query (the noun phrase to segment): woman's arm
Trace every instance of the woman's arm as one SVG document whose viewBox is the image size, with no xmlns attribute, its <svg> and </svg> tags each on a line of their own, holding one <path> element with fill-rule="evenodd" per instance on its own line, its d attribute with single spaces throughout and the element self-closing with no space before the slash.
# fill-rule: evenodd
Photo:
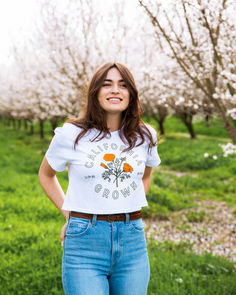
<svg viewBox="0 0 236 295">
<path fill-rule="evenodd" d="M 142 179 L 145 191 L 145 194 L 146 196 L 149 189 L 151 181 L 151 177 L 152 167 L 150 167 L 146 166 L 145 169 L 144 174 Z"/>
<path fill-rule="evenodd" d="M 40 183 L 43 189 L 46 194 L 54 204 L 60 211 L 62 213 L 66 220 L 68 220 L 69 214 L 69 212 L 61 209 L 62 206 L 65 198 L 65 195 L 57 179 L 56 175 L 56 171 L 53 169 L 51 167 L 48 163 L 48 162 L 45 156 L 40 167 L 38 175 L 40 180 Z"/>
</svg>

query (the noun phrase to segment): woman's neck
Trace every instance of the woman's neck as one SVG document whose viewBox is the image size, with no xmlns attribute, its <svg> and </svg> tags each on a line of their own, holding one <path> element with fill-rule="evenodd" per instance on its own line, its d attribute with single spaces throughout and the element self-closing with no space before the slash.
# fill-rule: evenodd
<svg viewBox="0 0 236 295">
<path fill-rule="evenodd" d="M 107 116 L 107 126 L 110 132 L 116 131 L 120 129 L 121 115 L 122 114 L 111 115 Z"/>
</svg>

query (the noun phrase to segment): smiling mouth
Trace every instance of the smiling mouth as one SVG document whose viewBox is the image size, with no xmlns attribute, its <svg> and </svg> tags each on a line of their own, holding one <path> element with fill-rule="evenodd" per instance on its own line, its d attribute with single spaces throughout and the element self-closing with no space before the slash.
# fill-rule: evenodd
<svg viewBox="0 0 236 295">
<path fill-rule="evenodd" d="M 123 100 L 123 99 L 115 97 L 111 97 L 106 99 L 109 101 L 111 101 L 118 102 Z"/>
</svg>

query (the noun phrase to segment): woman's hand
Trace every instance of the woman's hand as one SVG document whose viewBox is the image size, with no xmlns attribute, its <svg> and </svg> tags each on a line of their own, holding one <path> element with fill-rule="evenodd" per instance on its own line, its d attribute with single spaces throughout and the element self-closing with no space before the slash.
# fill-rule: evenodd
<svg viewBox="0 0 236 295">
<path fill-rule="evenodd" d="M 64 244 L 64 241 L 66 229 L 68 221 L 68 219 L 63 227 L 62 227 L 60 236 L 61 242 L 61 246 L 65 245 Z"/>
</svg>

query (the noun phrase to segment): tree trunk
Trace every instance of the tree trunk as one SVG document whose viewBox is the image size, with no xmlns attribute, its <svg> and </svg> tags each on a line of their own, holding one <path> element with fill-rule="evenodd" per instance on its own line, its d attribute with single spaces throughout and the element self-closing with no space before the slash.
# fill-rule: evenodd
<svg viewBox="0 0 236 295">
<path fill-rule="evenodd" d="M 220 115 L 224 126 L 228 133 L 234 144 L 236 144 L 236 128 L 230 124 L 230 122 L 225 115 L 221 112 L 220 111 Z"/>
<path fill-rule="evenodd" d="M 223 108 L 222 108 L 220 104 L 218 104 L 212 97 L 212 102 L 213 102 L 218 112 L 223 123 L 224 127 L 228 133 L 234 144 L 236 144 L 236 126 L 235 121 L 232 120 L 226 116 L 226 110 Z M 235 126 L 233 125 L 234 123 L 235 125 Z"/>
<path fill-rule="evenodd" d="M 43 120 L 39 120 L 40 132 L 40 138 L 43 139 L 44 137 L 44 121 Z"/>
<path fill-rule="evenodd" d="M 158 115 L 160 116 L 154 115 L 153 114 L 153 118 L 158 122 L 160 131 L 160 135 L 164 135 L 165 134 L 164 127 L 164 123 L 166 116 L 165 114 L 161 115 Z"/>
<path fill-rule="evenodd" d="M 163 125 L 164 121 L 165 120 L 160 120 L 159 122 L 158 120 L 160 131 L 160 135 L 164 135 L 165 134 L 164 129 L 164 123 Z"/>
<path fill-rule="evenodd" d="M 21 119 L 17 120 L 17 128 L 20 129 L 21 129 Z"/>
<path fill-rule="evenodd" d="M 14 129 L 16 128 L 16 123 L 14 117 L 12 120 L 12 124 Z"/>
<path fill-rule="evenodd" d="M 24 130 L 27 130 L 28 128 L 28 123 L 26 119 L 24 119 Z"/>
<path fill-rule="evenodd" d="M 52 119 L 51 121 L 50 119 L 51 128 L 52 126 L 52 131 L 51 131 L 54 136 L 54 131 L 58 124 L 58 120 L 56 119 Z"/>
<path fill-rule="evenodd" d="M 184 114 L 180 114 L 179 116 L 187 128 L 191 137 L 191 139 L 195 139 L 196 138 L 196 134 L 195 134 L 192 122 L 193 116 L 194 115 Z"/>
<path fill-rule="evenodd" d="M 33 122 L 30 122 L 30 133 L 28 134 L 33 135 L 34 133 L 34 127 Z"/>
<path fill-rule="evenodd" d="M 196 135 L 193 128 L 192 122 L 186 122 L 186 125 L 190 134 L 191 138 L 191 139 L 195 139 L 196 137 Z"/>
<path fill-rule="evenodd" d="M 209 127 L 210 125 L 210 115 L 208 114 L 206 114 L 205 119 L 205 126 Z"/>
</svg>

